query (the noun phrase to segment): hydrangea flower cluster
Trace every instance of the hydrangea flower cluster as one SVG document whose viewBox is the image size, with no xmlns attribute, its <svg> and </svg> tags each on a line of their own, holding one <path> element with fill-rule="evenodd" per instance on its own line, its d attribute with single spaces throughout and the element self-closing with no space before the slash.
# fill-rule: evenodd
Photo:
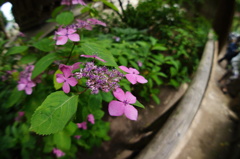
<svg viewBox="0 0 240 159">
<path fill-rule="evenodd" d="M 56 45 L 63 45 L 67 43 L 68 39 L 72 41 L 76 42 L 80 41 L 80 37 L 79 34 L 75 33 L 77 32 L 77 29 L 82 29 L 84 28 L 88 30 L 92 30 L 92 26 L 95 25 L 99 25 L 106 26 L 106 23 L 103 22 L 99 20 L 92 18 L 90 18 L 85 21 L 77 19 L 77 23 L 69 25 L 64 28 L 63 27 L 59 27 L 57 31 L 56 30 L 54 39 L 56 40 Z"/>
<path fill-rule="evenodd" d="M 18 82 L 18 86 L 17 87 L 19 91 L 20 91 L 24 90 L 26 94 L 30 95 L 31 93 L 32 95 L 32 88 L 36 86 L 36 83 L 33 81 L 31 79 L 32 72 L 34 68 L 34 65 L 30 65 L 26 67 L 25 70 L 23 70 L 20 74 L 20 78 Z"/>
<path fill-rule="evenodd" d="M 116 69 L 110 70 L 107 67 L 103 66 L 97 66 L 92 62 L 87 62 L 86 64 L 85 62 L 85 67 L 80 69 L 80 72 L 76 72 L 75 74 L 77 79 L 80 79 L 84 77 L 88 79 L 86 83 L 87 87 L 91 90 L 92 94 L 96 94 L 100 92 L 98 91 L 101 90 L 105 92 L 108 92 L 115 89 L 119 87 L 118 81 L 119 82 L 125 76 L 117 70 Z"/>
<path fill-rule="evenodd" d="M 70 87 L 69 85 L 73 86 L 77 85 L 78 81 L 83 78 L 87 78 L 86 85 L 88 89 L 90 89 L 92 94 L 97 94 L 100 90 L 106 92 L 113 91 L 113 94 L 119 101 L 114 100 L 109 103 L 108 111 L 111 116 L 119 116 L 124 115 L 131 120 L 137 120 L 138 113 L 137 109 L 130 105 L 136 103 L 136 97 L 129 92 L 124 93 L 124 92 L 120 87 L 119 83 L 124 76 L 126 77 L 129 82 L 133 84 L 140 83 L 144 84 L 148 82 L 143 76 L 139 75 L 139 73 L 136 69 L 132 68 L 128 68 L 124 66 L 119 66 L 120 69 L 128 74 L 124 74 L 115 69 L 109 69 L 105 66 L 99 66 L 95 65 L 93 60 L 93 62 L 79 63 L 81 62 L 76 63 L 71 66 L 60 64 L 59 68 L 64 74 L 57 74 L 56 79 L 58 83 L 64 83 L 62 88 L 65 93 L 70 93 Z M 81 55 L 81 57 L 89 58 L 93 58 L 103 62 L 107 62 L 96 55 Z M 87 129 L 87 123 L 85 121 L 81 123 L 77 123 L 78 128 Z M 94 118 L 91 114 L 87 117 L 90 123 L 94 124 Z M 81 69 L 73 74 L 72 71 L 79 68 Z M 80 68 L 80 64 L 83 66 Z"/>
</svg>

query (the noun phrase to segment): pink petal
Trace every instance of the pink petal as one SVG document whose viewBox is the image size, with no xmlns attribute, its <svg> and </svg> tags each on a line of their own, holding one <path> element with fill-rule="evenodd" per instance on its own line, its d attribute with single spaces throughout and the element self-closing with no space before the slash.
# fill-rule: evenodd
<svg viewBox="0 0 240 159">
<path fill-rule="evenodd" d="M 118 101 L 112 101 L 109 103 L 108 110 L 110 115 L 113 116 L 119 116 L 123 115 L 125 107 L 123 103 Z"/>
<path fill-rule="evenodd" d="M 121 101 L 127 100 L 126 99 L 126 97 L 124 92 L 121 88 L 117 88 L 117 89 L 113 91 L 113 95 L 116 96 L 114 97 Z"/>
<path fill-rule="evenodd" d="M 26 87 L 25 89 L 25 93 L 29 95 L 32 94 L 32 88 L 30 87 Z"/>
<path fill-rule="evenodd" d="M 69 93 L 70 91 L 70 87 L 68 83 L 66 82 L 64 83 L 62 88 L 65 93 Z"/>
<path fill-rule="evenodd" d="M 132 104 L 136 103 L 136 98 L 133 94 L 132 96 L 132 93 L 127 91 L 126 94 L 126 98 L 128 102 L 128 103 Z"/>
<path fill-rule="evenodd" d="M 72 41 L 80 41 L 80 36 L 79 35 L 75 33 L 75 34 L 68 35 L 68 38 Z"/>
<path fill-rule="evenodd" d="M 19 91 L 21 91 L 25 89 L 26 85 L 27 84 L 18 84 L 17 88 L 18 88 Z"/>
<path fill-rule="evenodd" d="M 133 74 L 139 74 L 139 71 L 133 68 L 129 68 L 130 73 Z"/>
<path fill-rule="evenodd" d="M 83 0 L 72 0 L 73 5 L 74 4 L 77 4 L 86 5 Z"/>
<path fill-rule="evenodd" d="M 79 82 L 73 77 L 71 77 L 66 80 L 69 85 L 74 86 Z"/>
<path fill-rule="evenodd" d="M 76 62 L 78 63 L 74 63 L 71 67 L 72 67 L 71 70 L 75 70 L 80 68 L 80 66 L 78 66 L 82 63 L 80 62 Z"/>
<path fill-rule="evenodd" d="M 102 59 L 97 56 L 95 58 L 103 62 L 107 62 L 106 61 Z"/>
<path fill-rule="evenodd" d="M 137 83 L 136 75 L 134 74 L 127 74 L 125 75 L 127 79 L 130 83 L 135 84 Z"/>
<path fill-rule="evenodd" d="M 30 87 L 35 87 L 36 85 L 34 82 L 30 81 L 29 81 L 27 86 Z"/>
<path fill-rule="evenodd" d="M 142 83 L 147 83 L 149 81 L 147 80 L 142 76 L 140 75 L 136 75 L 137 81 L 137 82 Z"/>
<path fill-rule="evenodd" d="M 54 32 L 58 35 L 60 35 L 65 36 L 67 33 L 67 29 L 63 29 L 59 28 L 58 31 Z"/>
<path fill-rule="evenodd" d="M 63 74 L 57 74 L 56 76 L 56 80 L 58 83 L 62 83 L 65 82 L 65 76 L 64 78 Z"/>
<path fill-rule="evenodd" d="M 93 115 L 94 114 L 89 114 L 88 117 L 87 117 L 89 122 L 93 124 L 95 123 L 95 119 Z"/>
<path fill-rule="evenodd" d="M 67 28 L 67 33 L 68 35 L 71 34 L 75 33 L 77 31 L 74 29 L 69 28 L 68 30 Z"/>
<path fill-rule="evenodd" d="M 62 64 L 61 65 L 60 63 L 59 68 L 63 73 L 64 77 L 68 78 L 69 77 L 73 74 L 72 73 L 70 67 Z"/>
<path fill-rule="evenodd" d="M 130 70 L 125 66 L 119 66 L 120 69 L 128 73 L 130 73 Z"/>
<path fill-rule="evenodd" d="M 67 36 L 60 36 L 56 38 L 58 39 L 57 40 L 56 45 L 64 45 L 66 42 L 67 44 L 68 38 Z"/>
<path fill-rule="evenodd" d="M 126 104 L 124 113 L 127 118 L 131 120 L 137 120 L 138 114 L 138 112 L 136 108 L 131 105 L 127 105 Z"/>
</svg>

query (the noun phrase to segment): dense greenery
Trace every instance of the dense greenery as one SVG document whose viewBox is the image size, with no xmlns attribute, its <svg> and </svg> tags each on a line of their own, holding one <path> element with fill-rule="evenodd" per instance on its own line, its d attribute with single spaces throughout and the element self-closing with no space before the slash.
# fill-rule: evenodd
<svg viewBox="0 0 240 159">
<path fill-rule="evenodd" d="M 127 79 L 122 79 L 119 84 L 125 91 L 131 91 L 136 97 L 140 97 L 141 101 L 132 102 L 135 99 L 131 96 L 131 104 L 141 108 L 145 107 L 139 102 L 147 102 L 152 99 L 157 103 L 161 103 L 158 97 L 161 85 L 168 85 L 177 88 L 184 82 L 190 82 L 191 77 L 195 70 L 201 57 L 201 53 L 207 38 L 209 23 L 201 17 L 187 16 L 185 9 L 178 4 L 173 4 L 158 0 L 143 1 L 135 8 L 129 4 L 121 15 L 115 6 L 107 1 L 100 0 L 118 14 L 106 15 L 95 9 L 89 4 L 82 8 L 82 12 L 87 13 L 93 17 L 99 16 L 103 22 L 107 22 L 107 26 L 97 26 L 92 30 L 80 29 L 75 33 L 82 37 L 80 41 L 69 41 L 62 45 L 56 45 L 56 37 L 52 34 L 43 38 L 39 34 L 29 40 L 19 36 L 11 45 L 11 47 L 6 47 L 7 40 L 1 40 L 0 45 L 1 52 L 0 57 L 0 74 L 2 78 L 0 82 L 0 98 L 2 102 L 0 108 L 1 129 L 0 134 L 0 158 L 54 158 L 55 147 L 65 153 L 64 158 L 75 158 L 79 147 L 88 151 L 96 146 L 100 146 L 102 142 L 111 139 L 108 135 L 110 122 L 102 120 L 104 116 L 109 115 L 106 111 L 107 103 L 111 102 L 115 97 L 119 100 L 114 93 L 101 91 L 95 94 L 91 90 L 86 83 L 87 78 L 78 79 L 75 87 L 71 87 L 70 93 L 61 90 L 63 85 L 58 78 L 59 74 L 64 75 L 64 70 L 70 70 L 74 73 L 80 74 L 79 69 L 74 70 L 73 66 L 77 63 L 83 71 L 88 62 L 94 62 L 97 68 L 104 70 L 116 70 L 126 74 L 118 66 L 132 67 L 139 71 L 147 80 L 146 84 L 131 85 Z M 75 18 L 72 12 L 64 10 L 61 6 L 55 9 L 50 20 L 57 23 L 58 33 L 62 29 L 73 24 Z M 29 67 L 30 76 L 35 85 L 31 93 L 22 91 L 17 88 L 23 73 Z M 94 125 L 89 118 L 90 114 L 94 116 Z M 85 58 L 79 55 L 87 55 L 94 58 Z M 81 124 L 86 123 L 87 130 Z M 74 33 L 70 32 L 64 36 Z M 30 69 L 34 65 L 33 71 Z M 60 64 L 68 65 L 68 67 Z M 68 78 L 67 74 L 64 78 Z"/>
</svg>

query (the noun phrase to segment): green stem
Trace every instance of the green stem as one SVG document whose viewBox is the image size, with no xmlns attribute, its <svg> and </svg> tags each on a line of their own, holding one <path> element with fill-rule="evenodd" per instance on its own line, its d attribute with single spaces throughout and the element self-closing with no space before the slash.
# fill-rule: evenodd
<svg viewBox="0 0 240 159">
<path fill-rule="evenodd" d="M 66 62 L 66 66 L 67 65 L 71 57 L 73 50 L 75 46 L 75 42 L 72 47 L 71 51 Z"/>
</svg>

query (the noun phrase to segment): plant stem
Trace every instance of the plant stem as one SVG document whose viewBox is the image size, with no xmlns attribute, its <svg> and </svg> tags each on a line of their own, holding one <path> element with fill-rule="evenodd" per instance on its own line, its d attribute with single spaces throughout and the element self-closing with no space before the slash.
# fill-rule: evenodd
<svg viewBox="0 0 240 159">
<path fill-rule="evenodd" d="M 73 50 L 75 46 L 75 42 L 72 47 L 71 51 L 66 62 L 66 66 L 67 65 L 71 57 Z"/>
</svg>

